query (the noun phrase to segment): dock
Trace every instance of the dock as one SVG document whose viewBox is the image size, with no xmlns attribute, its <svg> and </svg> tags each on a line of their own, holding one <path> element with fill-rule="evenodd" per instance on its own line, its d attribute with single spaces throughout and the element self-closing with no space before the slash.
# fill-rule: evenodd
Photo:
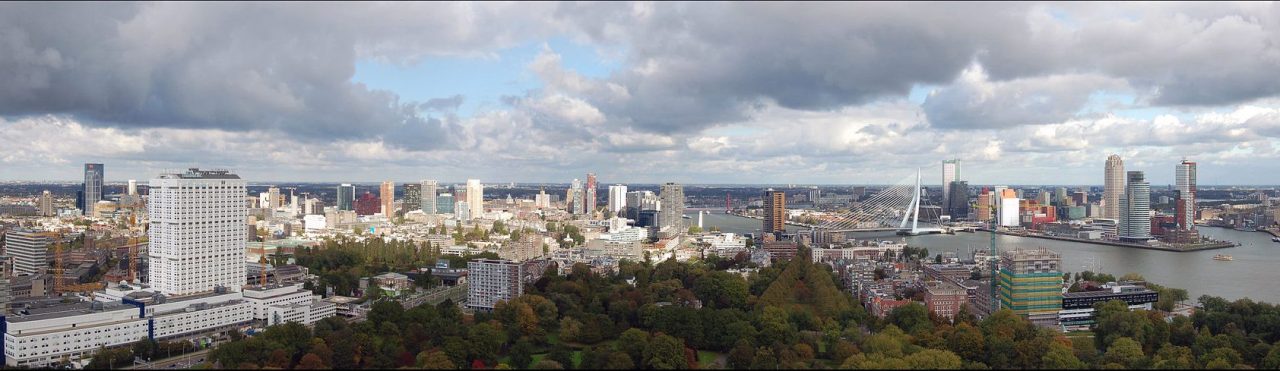
<svg viewBox="0 0 1280 371">
<path fill-rule="evenodd" d="M 1083 239 L 1079 238 L 1033 234 L 1014 233 L 1002 231 L 995 232 L 1004 235 L 1023 237 L 1036 238 L 1093 244 L 1135 248 L 1174 252 L 1187 252 L 1211 250 L 1229 248 L 1237 246 L 1234 242 L 1219 241 L 1184 247 L 1179 247 L 1139 244 L 1114 241 Z"/>
</svg>

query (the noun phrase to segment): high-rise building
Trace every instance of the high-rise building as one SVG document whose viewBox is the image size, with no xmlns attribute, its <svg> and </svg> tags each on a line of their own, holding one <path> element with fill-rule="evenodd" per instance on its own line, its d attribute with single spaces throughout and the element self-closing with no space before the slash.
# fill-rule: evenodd
<svg viewBox="0 0 1280 371">
<path fill-rule="evenodd" d="M 127 195 L 138 195 L 137 188 L 136 180 L 132 179 L 128 179 Z"/>
<path fill-rule="evenodd" d="M 619 184 L 615 185 L 609 186 L 608 201 L 608 209 L 615 215 L 622 213 L 625 209 L 627 205 L 626 201 L 627 186 Z"/>
<path fill-rule="evenodd" d="M 32 275 L 45 273 L 48 266 L 47 257 L 48 246 L 54 241 L 48 236 L 38 231 L 23 229 L 13 229 L 5 233 L 4 253 L 13 259 L 13 275 Z"/>
<path fill-rule="evenodd" d="M 1107 159 L 1105 165 L 1104 178 L 1103 211 L 1103 218 L 1113 219 L 1117 219 L 1121 218 L 1121 199 L 1125 189 L 1124 166 L 1122 159 L 1118 155 L 1112 154 Z"/>
<path fill-rule="evenodd" d="M 820 205 L 821 197 L 821 190 L 815 186 L 809 191 L 808 196 L 809 200 L 815 207 Z"/>
<path fill-rule="evenodd" d="M 1019 215 L 1020 199 L 1014 190 L 1008 189 L 1003 189 L 998 202 L 998 206 L 999 222 L 1000 226 L 1009 227 L 1015 227 L 1020 225 Z"/>
<path fill-rule="evenodd" d="M 1193 230 L 1196 213 L 1196 194 L 1197 190 L 1196 179 L 1197 163 L 1183 159 L 1181 163 L 1176 166 L 1176 185 L 1178 193 L 1178 199 L 1176 203 L 1177 218 L 1176 222 L 1179 229 L 1186 231 Z"/>
<path fill-rule="evenodd" d="M 102 164 L 86 163 L 84 166 L 83 203 L 81 208 L 84 216 L 93 217 L 97 215 L 96 210 L 97 203 L 102 200 L 102 190 L 104 179 L 104 168 Z"/>
<path fill-rule="evenodd" d="M 442 193 L 436 197 L 436 214 L 454 214 L 455 210 L 455 198 L 452 194 L 448 193 Z"/>
<path fill-rule="evenodd" d="M 468 217 L 471 219 L 480 218 L 484 215 L 483 204 L 484 197 L 483 196 L 484 188 L 479 179 L 468 179 L 466 185 L 467 192 L 466 199 L 469 209 L 469 213 Z"/>
<path fill-rule="evenodd" d="M 10 277 L 12 277 L 12 267 L 10 263 L 10 258 L 6 255 L 0 255 L 0 312 L 7 315 L 11 306 L 12 299 L 10 284 Z"/>
<path fill-rule="evenodd" d="M 492 311 L 499 301 L 509 301 L 523 295 L 523 287 L 520 278 L 524 275 L 522 264 L 514 261 L 489 259 L 479 259 L 468 262 L 468 298 L 467 305 L 472 308 Z"/>
<path fill-rule="evenodd" d="M 763 221 L 762 234 L 773 234 L 776 236 L 780 233 L 785 232 L 785 228 L 786 212 L 785 207 L 786 203 L 785 198 L 785 193 L 782 191 L 776 191 L 771 188 L 764 192 L 763 207 Z"/>
<path fill-rule="evenodd" d="M 421 180 L 421 210 L 427 214 L 432 214 L 439 213 L 437 198 L 438 184 L 436 180 Z"/>
<path fill-rule="evenodd" d="M 1058 313 L 1062 306 L 1062 284 L 1061 257 L 1058 253 L 1044 248 L 1034 249 L 1017 249 L 1002 253 L 998 282 L 1001 308 L 1006 308 L 1038 325 L 1047 327 L 1056 325 Z"/>
<path fill-rule="evenodd" d="M 361 216 L 365 216 L 379 214 L 381 211 L 382 204 L 379 198 L 371 193 L 366 191 L 354 202 L 356 215 Z"/>
<path fill-rule="evenodd" d="M 585 214 L 584 193 L 581 182 L 575 178 L 571 183 L 566 195 L 566 205 L 569 212 L 574 215 L 580 215 Z"/>
<path fill-rule="evenodd" d="M 274 209 L 278 208 L 283 205 L 284 201 L 281 197 L 280 188 L 273 186 L 268 189 L 268 206 L 264 206 L 265 208 Z"/>
<path fill-rule="evenodd" d="M 352 184 L 341 184 L 337 189 L 337 205 L 339 210 L 346 211 L 354 211 L 355 189 Z"/>
<path fill-rule="evenodd" d="M 660 206 L 660 201 L 656 194 L 651 191 L 633 191 L 627 193 L 626 210 L 626 217 L 635 220 L 639 220 L 640 212 L 646 210 L 659 210 Z"/>
<path fill-rule="evenodd" d="M 1128 171 L 1127 184 L 1119 204 L 1121 210 L 1119 227 L 1117 233 L 1122 240 L 1133 241 L 1145 241 L 1151 239 L 1150 190 L 1150 186 L 1145 180 L 1143 171 Z"/>
<path fill-rule="evenodd" d="M 545 189 L 540 188 L 539 193 L 535 197 L 534 208 L 550 208 L 551 206 L 550 195 L 545 192 Z"/>
<path fill-rule="evenodd" d="M 952 182 L 962 179 L 961 174 L 961 162 L 959 159 L 943 160 L 943 191 L 943 200 L 942 205 L 950 205 L 949 199 L 951 187 Z"/>
<path fill-rule="evenodd" d="M 1045 205 L 1045 206 L 1053 204 L 1051 193 L 1045 189 L 1041 189 L 1038 194 L 1036 201 L 1041 205 Z"/>
<path fill-rule="evenodd" d="M 421 194 L 421 184 L 415 183 L 406 183 L 403 190 L 404 194 L 402 207 L 406 213 L 407 212 L 420 209 L 422 204 Z"/>
<path fill-rule="evenodd" d="M 246 283 L 246 237 L 247 231 L 246 182 L 237 175 L 225 170 L 204 170 L 192 168 L 185 172 L 161 174 L 150 181 L 150 200 L 147 205 L 150 225 L 148 232 L 149 282 L 151 287 L 170 295 L 184 295 L 212 291 L 218 286 L 237 291 Z"/>
<path fill-rule="evenodd" d="M 946 205 L 948 215 L 954 220 L 969 218 L 969 189 L 967 181 L 952 181 L 949 185 L 950 192 L 948 195 L 949 204 Z"/>
<path fill-rule="evenodd" d="M 1085 206 L 1089 204 L 1087 192 L 1083 191 L 1076 191 L 1071 194 L 1072 201 L 1075 206 Z"/>
<path fill-rule="evenodd" d="M 464 200 L 456 202 L 454 210 L 455 219 L 460 221 L 473 219 L 470 213 L 471 209 L 468 202 Z"/>
<path fill-rule="evenodd" d="M 55 211 L 53 205 L 53 198 L 49 190 L 44 190 L 41 194 L 39 200 L 39 211 L 40 215 L 46 217 L 55 215 Z"/>
<path fill-rule="evenodd" d="M 381 202 L 380 210 L 383 215 L 389 218 L 393 217 L 395 214 L 394 204 L 395 184 L 393 181 L 388 180 L 382 182 L 380 188 L 379 198 Z"/>
<path fill-rule="evenodd" d="M 660 237 L 674 236 L 683 233 L 683 224 L 684 203 L 685 199 L 682 186 L 679 184 L 669 182 L 664 184 L 660 188 L 660 207 L 658 220 Z"/>
<path fill-rule="evenodd" d="M 592 213 L 596 210 L 597 202 L 597 194 L 598 186 L 596 176 L 594 173 L 587 173 L 586 186 L 584 197 L 585 213 Z"/>
<path fill-rule="evenodd" d="M 1058 187 L 1055 192 L 1055 196 L 1057 205 L 1062 206 L 1074 206 L 1073 201 L 1069 199 L 1068 194 L 1067 188 L 1063 187 Z"/>
<path fill-rule="evenodd" d="M 977 221 L 986 222 L 990 221 L 993 217 L 991 212 L 993 203 L 991 200 L 993 195 L 989 190 L 985 189 L 978 195 L 976 209 L 977 214 L 975 218 Z"/>
</svg>

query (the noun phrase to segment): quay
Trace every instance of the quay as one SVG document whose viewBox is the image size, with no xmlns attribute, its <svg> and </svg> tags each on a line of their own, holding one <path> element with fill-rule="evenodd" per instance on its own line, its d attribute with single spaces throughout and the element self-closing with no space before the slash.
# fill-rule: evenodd
<svg viewBox="0 0 1280 371">
<path fill-rule="evenodd" d="M 1193 245 L 1184 248 L 1169 246 L 1164 246 L 1128 243 L 1114 241 L 1096 240 L 1038 234 L 1022 233 L 1016 233 L 1004 231 L 996 231 L 997 234 L 1022 237 L 1038 238 L 1074 242 L 1124 247 L 1175 252 L 1187 252 L 1213 250 L 1234 247 L 1239 245 L 1233 242 L 1219 241 L 1201 244 Z"/>
</svg>

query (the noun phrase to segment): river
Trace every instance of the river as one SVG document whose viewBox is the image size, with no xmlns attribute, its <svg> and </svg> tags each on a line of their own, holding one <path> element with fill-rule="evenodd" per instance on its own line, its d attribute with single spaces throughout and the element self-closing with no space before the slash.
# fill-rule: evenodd
<svg viewBox="0 0 1280 371">
<path fill-rule="evenodd" d="M 1063 256 L 1063 271 L 1076 272 L 1087 270 L 1109 273 L 1119 276 L 1131 272 L 1140 274 L 1150 281 L 1166 286 L 1186 289 L 1192 300 L 1206 294 L 1233 300 L 1246 297 L 1271 303 L 1280 303 L 1280 243 L 1273 242 L 1269 234 L 1258 232 L 1244 232 L 1221 228 L 1201 227 L 1201 234 L 1212 238 L 1242 243 L 1239 247 L 1195 252 L 1171 252 L 1004 235 L 997 235 L 997 246 L 1002 251 L 1014 248 L 1030 248 L 1045 247 L 1058 252 Z M 904 237 L 910 246 L 928 248 L 931 255 L 947 251 L 965 256 L 973 249 L 987 249 L 990 237 L 987 233 L 961 233 L 953 235 L 929 235 Z M 763 223 L 759 220 L 712 212 L 703 216 L 704 227 L 719 226 L 724 232 L 743 233 L 758 233 Z M 898 240 L 903 238 L 888 232 L 859 234 L 856 238 L 868 238 Z M 1234 256 L 1234 261 L 1216 261 L 1211 258 L 1216 254 L 1228 254 Z M 697 223 L 697 212 L 690 211 L 691 223 Z M 795 231 L 798 227 L 788 226 L 788 231 Z"/>
</svg>

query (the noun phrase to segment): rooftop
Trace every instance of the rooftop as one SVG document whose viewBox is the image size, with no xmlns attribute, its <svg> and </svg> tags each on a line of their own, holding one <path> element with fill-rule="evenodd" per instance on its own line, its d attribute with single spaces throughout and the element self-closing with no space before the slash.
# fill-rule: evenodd
<svg viewBox="0 0 1280 371">
<path fill-rule="evenodd" d="M 161 174 L 159 178 L 166 179 L 242 179 L 237 175 L 232 173 L 228 170 L 219 169 L 211 170 L 202 170 L 198 168 L 188 168 L 186 172 L 182 173 L 173 172 Z"/>
</svg>

